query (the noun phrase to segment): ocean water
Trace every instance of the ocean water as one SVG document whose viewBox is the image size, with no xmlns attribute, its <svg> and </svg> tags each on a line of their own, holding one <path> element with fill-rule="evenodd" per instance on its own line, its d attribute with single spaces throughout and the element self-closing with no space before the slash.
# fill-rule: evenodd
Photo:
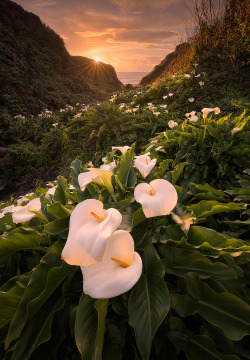
<svg viewBox="0 0 250 360">
<path fill-rule="evenodd" d="M 124 84 L 130 84 L 135 85 L 139 84 L 140 80 L 146 75 L 149 73 L 147 72 L 117 72 L 118 79 Z"/>
</svg>

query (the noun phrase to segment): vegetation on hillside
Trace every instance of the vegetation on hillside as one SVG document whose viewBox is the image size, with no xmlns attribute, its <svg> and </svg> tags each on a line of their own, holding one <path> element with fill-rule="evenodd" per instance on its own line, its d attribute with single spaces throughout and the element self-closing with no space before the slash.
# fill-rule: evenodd
<svg viewBox="0 0 250 360">
<path fill-rule="evenodd" d="M 41 22 L 40 18 L 32 13 L 26 11 L 20 6 L 10 0 L 1 0 L 0 5 L 0 81 L 1 85 L 0 92 L 0 106 L 1 118 L 5 118 L 9 114 L 13 116 L 20 114 L 36 114 L 45 108 L 57 109 L 69 103 L 84 102 L 99 98 L 103 99 L 109 93 L 122 87 L 112 66 L 83 57 L 71 57 L 65 47 L 62 38 L 46 25 Z"/>
<path fill-rule="evenodd" d="M 142 109 L 139 104 L 163 90 L 159 85 L 143 94 L 130 93 L 112 97 L 110 104 L 98 105 L 84 113 L 84 118 L 74 119 L 69 129 L 61 122 L 53 131 L 71 134 L 71 149 L 83 144 L 77 136 L 83 136 L 82 123 L 85 117 L 88 141 L 98 153 L 73 162 L 69 179 L 62 177 L 16 200 L 1 203 L 0 218 L 0 262 L 2 270 L 0 294 L 1 304 L 1 356 L 12 360 L 49 358 L 84 359 L 128 359 L 133 358 L 159 360 L 167 357 L 172 360 L 218 359 L 223 360 L 249 360 L 250 311 L 249 270 L 249 188 L 250 119 L 247 106 L 239 104 L 242 108 L 238 115 L 221 113 L 218 107 L 184 115 L 173 109 L 167 113 L 173 98 L 164 85 L 165 94 Z M 69 230 L 76 235 L 75 241 L 83 246 L 87 232 L 96 231 L 95 236 L 99 236 L 98 227 L 103 215 L 107 210 L 120 212 L 121 223 L 118 229 L 111 237 L 127 236 L 134 245 L 137 262 L 142 260 L 142 274 L 129 286 L 134 276 L 133 265 L 114 265 L 118 255 L 114 254 L 104 263 L 79 267 L 78 256 L 81 249 L 71 255 L 71 260 L 61 258 Z M 79 205 L 103 206 L 105 211 L 90 209 L 92 216 L 91 228 L 82 227 L 81 222 L 70 220 Z M 159 180 L 174 187 L 178 194 L 178 200 L 166 214 L 157 212 L 168 199 L 156 185 Z M 126 145 L 136 137 L 139 143 L 129 149 L 111 150 L 111 146 Z M 140 200 L 136 194 L 140 185 L 154 190 Z M 109 148 L 103 166 L 96 170 L 90 160 L 98 167 L 105 148 Z M 171 81 L 173 86 L 189 79 L 181 77 Z M 82 220 L 91 216 L 83 212 L 80 216 Z M 117 114 L 121 119 L 113 129 Z M 83 286 L 90 288 L 83 293 Z M 188 98 L 185 105 L 190 109 Z M 96 271 L 91 274 L 92 265 Z M 139 149 L 144 144 L 142 154 Z M 111 125 L 111 113 L 114 117 Z M 148 218 L 147 211 L 152 211 Z"/>
<path fill-rule="evenodd" d="M 58 112 L 45 109 L 38 115 L 33 117 L 22 114 L 5 117 L 0 129 L 3 140 L 11 143 L 8 150 L 0 148 L 1 159 L 6 181 L 16 190 L 17 183 L 28 179 L 28 189 L 0 202 L 0 357 L 6 360 L 79 359 L 198 360 L 249 360 L 250 322 L 250 213 L 249 209 L 250 195 L 250 108 L 242 81 L 233 87 L 230 81 L 225 83 L 222 63 L 213 67 L 214 58 L 208 53 L 211 69 L 202 65 L 196 56 L 189 70 L 160 79 L 153 85 L 114 93 L 107 101 L 90 106 L 80 103 L 63 107 Z M 38 173 L 44 181 L 31 192 Z M 241 70 L 246 65 L 238 63 Z M 53 175 L 48 171 L 55 168 Z"/>
<path fill-rule="evenodd" d="M 193 2 L 194 8 L 189 9 L 194 15 L 194 20 L 187 35 L 187 42 L 179 45 L 174 52 L 168 55 L 154 70 L 141 80 L 141 85 L 151 84 L 156 81 L 162 78 L 167 78 L 175 73 L 191 71 L 194 63 L 198 63 L 204 71 L 209 75 L 211 80 L 219 93 L 222 87 L 222 93 L 233 89 L 238 96 L 247 98 L 248 93 L 250 44 L 249 39 L 250 9 L 249 1 L 245 0 L 202 0 Z"/>
</svg>

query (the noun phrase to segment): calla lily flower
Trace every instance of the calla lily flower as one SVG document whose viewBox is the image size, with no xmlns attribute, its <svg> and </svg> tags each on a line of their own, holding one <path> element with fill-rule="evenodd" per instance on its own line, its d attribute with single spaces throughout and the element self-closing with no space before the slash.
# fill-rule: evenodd
<svg viewBox="0 0 250 360">
<path fill-rule="evenodd" d="M 235 132 L 240 131 L 240 128 L 238 127 L 236 127 L 232 129 L 231 134 L 232 136 Z"/>
<path fill-rule="evenodd" d="M 171 183 L 166 180 L 162 179 L 156 179 L 148 183 L 142 183 L 136 186 L 134 193 L 134 196 L 137 202 L 141 203 L 142 207 L 144 213 L 147 218 L 166 215 L 170 213 L 177 203 L 177 193 L 174 187 Z"/>
<path fill-rule="evenodd" d="M 98 263 L 93 265 L 81 267 L 83 275 L 83 292 L 94 298 L 109 298 L 117 296 L 130 290 L 139 279 L 142 272 L 142 261 L 138 253 L 134 252 L 134 242 L 132 237 L 127 231 L 119 230 L 106 240 L 106 246 L 102 260 Z"/>
<path fill-rule="evenodd" d="M 113 193 L 114 195 L 114 189 L 111 182 L 111 178 L 113 174 L 113 172 L 109 169 L 110 170 L 105 169 L 91 168 L 91 172 L 92 172 L 98 176 L 102 181 L 103 182 L 103 186 L 105 186 L 112 196 Z M 96 182 L 96 179 L 95 180 Z"/>
<path fill-rule="evenodd" d="M 52 195 L 52 197 L 55 193 L 57 186 L 54 186 L 52 187 L 48 190 L 46 194 L 48 195 Z"/>
<path fill-rule="evenodd" d="M 171 129 L 175 127 L 176 126 L 178 126 L 178 123 L 173 121 L 174 120 L 170 120 L 168 123 L 169 128 L 171 128 Z"/>
<path fill-rule="evenodd" d="M 29 201 L 29 203 L 27 205 L 23 206 L 18 206 L 14 209 L 11 211 L 13 212 L 12 217 L 14 222 L 16 223 L 20 223 L 28 221 L 37 215 L 36 214 L 31 212 L 34 211 L 38 211 L 41 209 L 41 205 L 40 198 L 36 198 Z"/>
<path fill-rule="evenodd" d="M 89 172 L 80 173 L 78 176 L 78 182 L 81 189 L 82 190 L 84 190 L 86 186 L 87 185 L 93 181 L 94 182 L 102 186 L 104 186 L 104 183 L 98 175 L 91 171 L 87 171 Z"/>
<path fill-rule="evenodd" d="M 215 112 L 213 113 L 218 114 L 220 113 L 220 109 L 217 107 L 215 108 L 204 108 L 201 110 L 203 114 L 203 117 L 205 120 L 210 112 Z"/>
<path fill-rule="evenodd" d="M 100 169 L 103 170 L 113 170 L 116 166 L 116 164 L 114 160 L 113 162 L 112 162 L 109 164 L 104 164 L 100 166 Z"/>
<path fill-rule="evenodd" d="M 198 119 L 199 118 L 195 115 L 196 111 L 191 111 L 193 112 L 187 113 L 186 112 L 185 117 L 186 115 L 191 122 L 196 122 Z"/>
<path fill-rule="evenodd" d="M 122 220 L 122 216 L 118 210 L 111 208 L 107 210 L 103 209 L 103 203 L 95 199 L 87 199 L 76 206 L 71 215 L 70 219 L 68 239 L 62 252 L 62 257 L 68 264 L 74 265 L 86 266 L 100 262 L 103 256 L 107 238 L 118 228 Z"/>
<path fill-rule="evenodd" d="M 134 165 L 139 171 L 144 178 L 151 172 L 157 161 L 157 159 L 151 159 L 149 155 L 148 154 L 150 153 L 147 153 L 143 155 L 137 156 L 134 162 Z"/>
<path fill-rule="evenodd" d="M 201 80 L 199 83 L 200 86 L 203 86 L 204 84 L 203 80 L 202 82 Z"/>
</svg>

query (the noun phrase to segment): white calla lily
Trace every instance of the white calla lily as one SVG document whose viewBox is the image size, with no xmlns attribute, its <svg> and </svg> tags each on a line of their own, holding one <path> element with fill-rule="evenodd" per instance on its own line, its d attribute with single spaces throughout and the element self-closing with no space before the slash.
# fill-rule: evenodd
<svg viewBox="0 0 250 360">
<path fill-rule="evenodd" d="M 240 128 L 238 127 L 236 127 L 232 129 L 231 134 L 232 135 L 238 131 L 240 131 Z"/>
<path fill-rule="evenodd" d="M 157 159 L 151 159 L 149 155 L 148 154 L 150 153 L 147 153 L 136 157 L 135 162 L 134 160 L 134 165 L 139 171 L 144 178 L 151 172 L 157 161 Z"/>
<path fill-rule="evenodd" d="M 217 107 L 213 108 L 204 108 L 201 110 L 203 114 L 203 117 L 205 120 L 210 112 L 215 112 L 213 113 L 218 114 L 220 113 L 220 109 Z"/>
<path fill-rule="evenodd" d="M 117 230 L 112 236 L 107 239 L 106 246 L 102 260 L 98 263 L 93 265 L 81 267 L 83 275 L 83 292 L 94 298 L 109 298 L 117 296 L 130 290 L 139 279 L 142 272 L 142 261 L 138 253 L 134 252 L 134 242 L 132 236 L 127 232 L 123 230 Z"/>
<path fill-rule="evenodd" d="M 91 168 L 91 172 L 92 172 L 98 176 L 103 183 L 103 187 L 104 185 L 113 197 L 116 202 L 116 200 L 114 196 L 114 190 L 113 186 L 111 182 L 111 180 L 113 173 L 110 168 L 109 170 L 107 169 L 95 168 Z M 96 179 L 95 180 L 96 182 Z"/>
<path fill-rule="evenodd" d="M 92 182 L 94 182 L 102 186 L 104 186 L 104 184 L 102 180 L 100 179 L 98 175 L 91 171 L 87 171 L 89 172 L 80 173 L 78 176 L 78 182 L 81 189 L 82 190 L 84 190 L 86 186 L 87 185 Z"/>
<path fill-rule="evenodd" d="M 134 196 L 137 202 L 141 203 L 144 214 L 148 218 L 150 217 L 161 216 L 169 214 L 176 205 L 178 197 L 177 198 L 177 193 L 174 187 L 171 183 L 166 180 L 162 179 L 156 179 L 148 183 L 142 183 L 136 186 L 134 193 Z"/>
<path fill-rule="evenodd" d="M 117 150 L 121 151 L 122 155 L 124 156 L 129 149 L 131 149 L 131 146 L 125 146 L 121 147 L 112 147 L 112 150 Z"/>
<path fill-rule="evenodd" d="M 171 128 L 171 129 L 175 127 L 176 126 L 178 126 L 178 123 L 173 121 L 174 120 L 170 120 L 168 123 L 169 128 Z"/>
<path fill-rule="evenodd" d="M 12 214 L 13 222 L 18 223 L 20 223 L 28 221 L 37 215 L 36 214 L 31 212 L 33 211 L 37 211 L 41 210 L 41 205 L 40 198 L 36 198 L 29 201 L 29 203 L 27 205 L 23 206 L 19 206 L 15 207 L 12 211 L 14 213 Z"/>
<path fill-rule="evenodd" d="M 104 164 L 100 166 L 100 169 L 103 170 L 113 170 L 116 166 L 116 164 L 114 160 L 113 162 L 112 162 L 109 164 Z"/>
<path fill-rule="evenodd" d="M 71 215 L 70 220 L 68 237 L 62 253 L 63 259 L 69 264 L 74 265 L 87 266 L 99 262 L 103 256 L 107 238 L 110 237 L 119 226 L 122 220 L 122 217 L 119 211 L 113 208 L 107 210 L 103 209 L 103 203 L 95 199 L 87 199 L 76 206 Z"/>
</svg>

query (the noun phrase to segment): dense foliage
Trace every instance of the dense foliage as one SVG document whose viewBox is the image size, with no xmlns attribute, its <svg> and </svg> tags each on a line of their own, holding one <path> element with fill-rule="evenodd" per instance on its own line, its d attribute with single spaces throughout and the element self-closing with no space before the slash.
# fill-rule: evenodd
<svg viewBox="0 0 250 360">
<path fill-rule="evenodd" d="M 41 187 L 21 201 L 23 206 L 32 199 L 40 198 L 41 210 L 34 210 L 35 217 L 22 223 L 14 223 L 13 218 L 15 209 L 6 206 L 16 205 L 16 201 L 2 203 L 0 224 L 1 232 L 1 325 L 2 357 L 13 360 L 46 358 L 51 359 L 91 359 L 95 358 L 112 359 L 198 359 L 245 360 L 250 358 L 248 343 L 250 331 L 249 282 L 249 210 L 247 206 L 249 198 L 249 119 L 246 106 L 239 115 L 232 115 L 198 114 L 196 121 L 173 112 L 171 118 L 176 121 L 173 127 L 164 108 L 152 103 L 147 110 L 134 110 L 142 120 L 133 125 L 145 133 L 159 131 L 144 147 L 151 157 L 157 159 L 157 164 L 145 179 L 133 165 L 134 156 L 140 152 L 134 147 L 121 156 L 114 150 L 107 154 L 107 163 L 116 162 L 110 187 L 90 183 L 81 191 L 78 181 L 78 174 L 88 171 L 78 159 L 73 162 L 69 179 L 60 176 L 56 182 L 52 182 L 53 191 Z M 140 279 L 130 291 L 110 299 L 94 299 L 82 292 L 83 279 L 79 266 L 69 265 L 60 258 L 68 233 L 70 216 L 76 205 L 87 199 L 97 199 L 103 203 L 105 209 L 115 208 L 123 215 L 120 229 L 130 232 L 135 244 L 135 249 L 143 259 L 143 272 Z M 137 184 L 163 178 L 173 184 L 178 194 L 178 203 L 169 215 L 146 218 L 141 206 L 134 198 L 134 191 Z M 96 106 L 87 113 L 95 118 L 100 110 L 98 129 L 108 107 Z M 109 113 L 120 111 L 117 104 L 130 94 L 111 98 Z M 162 88 L 149 89 L 146 95 L 138 94 L 134 99 L 138 104 Z M 126 122 L 126 115 L 132 113 L 123 111 L 123 121 L 117 123 L 117 134 Z M 75 133 L 82 128 L 75 121 L 72 125 Z M 107 122 L 103 122 L 107 135 L 112 131 Z M 122 104 L 122 108 L 132 111 L 130 106 Z M 173 96 L 168 96 L 166 101 L 172 102 Z"/>
<path fill-rule="evenodd" d="M 193 22 L 187 32 L 187 42 L 180 44 L 173 53 L 167 55 L 165 59 L 158 65 L 154 69 L 154 70 L 141 80 L 141 85 L 151 84 L 159 79 L 170 76 L 177 72 L 191 71 L 193 64 L 198 63 L 209 76 L 216 86 L 216 94 L 214 94 L 214 99 L 219 96 L 224 96 L 225 92 L 234 92 L 233 97 L 236 94 L 247 97 L 248 92 L 249 70 L 249 57 L 250 45 L 248 32 L 250 20 L 250 5 L 248 0 L 193 0 L 190 10 L 194 17 Z"/>
<path fill-rule="evenodd" d="M 121 85 L 112 66 L 101 63 L 96 64 L 94 60 L 83 57 L 70 56 L 65 47 L 62 38 L 46 25 L 42 23 L 39 17 L 26 11 L 20 6 L 10 0 L 1 0 L 0 5 L 0 81 L 1 85 L 0 92 L 0 106 L 1 118 L 5 118 L 8 114 L 15 115 L 19 113 L 26 114 L 36 114 L 46 107 L 53 109 L 61 107 L 68 103 L 82 102 L 96 98 L 103 98 L 110 92 L 121 88 Z"/>
</svg>

